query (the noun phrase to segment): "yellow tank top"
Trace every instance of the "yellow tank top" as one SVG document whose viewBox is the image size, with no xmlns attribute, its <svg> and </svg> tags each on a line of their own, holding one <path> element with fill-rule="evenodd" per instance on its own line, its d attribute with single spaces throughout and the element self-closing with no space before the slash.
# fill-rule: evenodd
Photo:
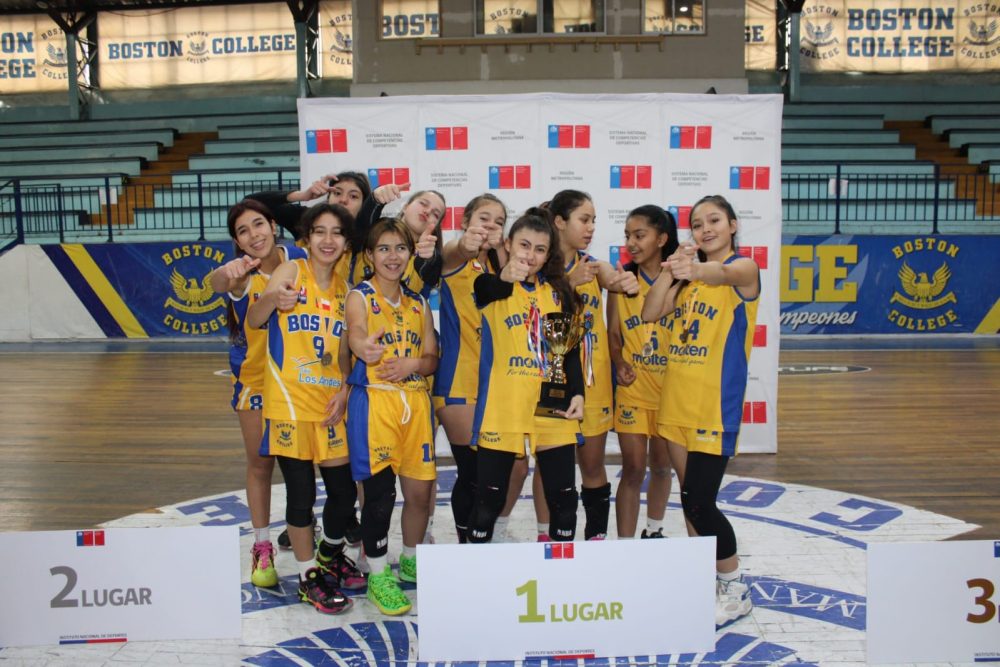
<svg viewBox="0 0 1000 667">
<path fill-rule="evenodd" d="M 479 371 L 479 391 L 473 427 L 473 444 L 480 432 L 537 433 L 567 433 L 566 442 L 572 442 L 580 426 L 578 421 L 535 416 L 543 375 L 535 352 L 530 348 L 527 323 L 531 306 L 535 306 L 542 315 L 561 311 L 559 296 L 547 282 L 528 283 L 514 283 L 512 296 L 489 303 L 482 309 L 482 335 Z"/>
<path fill-rule="evenodd" d="M 458 403 L 472 403 L 476 401 L 478 390 L 478 371 L 480 351 L 480 335 L 482 316 L 476 305 L 474 294 L 474 281 L 487 271 L 478 259 L 472 259 L 448 274 L 442 276 L 441 289 L 441 302 L 439 318 L 441 359 L 434 379 L 434 395 L 444 397 Z"/>
<path fill-rule="evenodd" d="M 290 311 L 274 310 L 267 325 L 267 370 L 264 387 L 264 418 L 318 422 L 326 418 L 326 406 L 330 398 L 343 384 L 344 380 L 338 361 L 344 333 L 344 306 L 348 289 L 346 283 L 334 272 L 328 289 L 322 290 L 317 283 L 307 259 L 295 260 L 298 271 L 294 286 L 298 294 L 298 304 Z"/>
<path fill-rule="evenodd" d="M 602 291 L 596 276 L 592 280 L 576 287 L 576 292 L 581 296 L 584 306 L 583 312 L 584 322 L 590 341 L 590 358 L 588 370 L 588 353 L 582 340 L 581 342 L 581 358 L 586 386 L 585 399 L 585 410 L 610 408 L 612 400 L 611 363 L 603 306 Z M 568 276 L 590 257 L 585 252 L 579 252 L 568 265 L 566 272 Z M 592 369 L 592 379 L 587 377 Z"/>
<path fill-rule="evenodd" d="M 377 289 L 376 281 L 363 281 L 352 289 L 364 297 L 367 316 L 367 330 L 370 336 L 383 328 L 385 332 L 380 340 L 385 349 L 384 358 L 390 356 L 419 358 L 422 354 L 424 329 L 426 320 L 431 314 L 425 300 L 418 294 L 401 285 L 400 303 L 394 305 Z M 369 365 L 358 358 L 348 379 L 349 384 L 361 386 L 376 385 L 395 386 L 408 391 L 429 391 L 427 378 L 418 374 L 412 374 L 399 383 L 390 383 L 378 377 L 377 372 L 378 364 Z"/>
<path fill-rule="evenodd" d="M 623 342 L 622 357 L 636 372 L 636 380 L 630 385 L 618 385 L 616 391 L 616 401 L 621 404 L 653 410 L 659 408 L 659 398 L 667 365 L 666 347 L 669 340 L 667 325 L 669 318 L 665 316 L 656 322 L 643 322 L 641 316 L 643 304 L 655 278 L 650 278 L 640 269 L 638 273 L 639 295 L 632 297 L 616 294 L 618 320 Z"/>
<path fill-rule="evenodd" d="M 748 363 L 751 350 L 759 297 L 747 300 L 732 286 L 710 286 L 698 280 L 681 289 L 677 295 L 674 313 L 668 318 L 669 344 L 667 349 L 668 365 L 658 410 L 658 423 L 682 427 L 728 432 L 738 432 L 741 424 L 745 392 L 748 379 Z M 724 264 L 740 258 L 736 255 L 731 255 Z"/>
</svg>

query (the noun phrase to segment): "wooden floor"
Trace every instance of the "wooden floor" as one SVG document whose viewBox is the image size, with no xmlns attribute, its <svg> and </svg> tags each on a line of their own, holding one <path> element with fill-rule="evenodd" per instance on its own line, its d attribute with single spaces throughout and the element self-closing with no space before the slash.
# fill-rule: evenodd
<svg viewBox="0 0 1000 667">
<path fill-rule="evenodd" d="M 236 420 L 228 405 L 230 379 L 215 373 L 227 367 L 224 346 L 214 353 L 193 352 L 180 345 L 176 351 L 150 352 L 125 346 L 121 352 L 79 352 L 74 344 L 59 346 L 0 346 L 0 530 L 79 529 L 144 510 L 244 487 L 243 453 Z M 1000 539 L 1000 347 L 982 349 L 873 351 L 869 350 L 782 351 L 781 365 L 832 364 L 870 366 L 869 372 L 819 375 L 781 376 L 779 388 L 779 455 L 741 455 L 729 467 L 733 474 L 834 489 L 902 503 L 961 519 L 983 526 L 962 538 Z"/>
</svg>

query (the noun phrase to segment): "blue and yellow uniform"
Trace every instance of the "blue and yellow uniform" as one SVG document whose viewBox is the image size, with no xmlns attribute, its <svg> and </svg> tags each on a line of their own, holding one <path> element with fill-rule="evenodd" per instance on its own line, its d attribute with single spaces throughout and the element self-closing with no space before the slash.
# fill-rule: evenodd
<svg viewBox="0 0 1000 667">
<path fill-rule="evenodd" d="M 615 391 L 615 432 L 653 436 L 657 435 L 657 413 L 660 395 L 667 365 L 666 346 L 670 336 L 667 327 L 669 319 L 666 315 L 656 322 L 642 322 L 641 311 L 647 295 L 655 279 L 648 276 L 640 268 L 638 273 L 639 291 L 637 296 L 616 295 L 618 323 L 622 338 L 622 356 L 635 372 L 636 380 L 628 385 L 618 385 Z"/>
<path fill-rule="evenodd" d="M 695 280 L 677 292 L 675 312 L 668 318 L 669 342 L 667 350 L 668 366 L 658 410 L 658 431 L 661 436 L 685 446 L 688 450 L 726 456 L 735 456 L 743 411 L 743 404 L 748 377 L 748 368 L 759 298 L 747 299 L 736 288 L 727 285 L 711 286 Z M 741 258 L 731 254 L 723 263 L 727 264 Z"/>
<path fill-rule="evenodd" d="M 487 271 L 478 259 L 471 259 L 450 273 L 441 276 L 440 341 L 441 359 L 434 379 L 433 396 L 444 405 L 475 403 L 478 392 L 478 373 L 480 350 L 480 330 L 482 318 L 475 301 L 474 290 L 475 279 Z"/>
<path fill-rule="evenodd" d="M 561 311 L 559 295 L 539 276 L 539 282 L 520 282 L 513 284 L 510 296 L 493 300 L 483 306 L 481 312 L 481 344 L 478 398 L 472 430 L 472 445 L 524 455 L 526 438 L 532 455 L 538 447 L 573 443 L 582 444 L 579 421 L 560 418 L 540 417 L 534 414 L 539 399 L 543 375 L 536 352 L 530 348 L 527 323 L 533 305 L 541 316 Z"/>
<path fill-rule="evenodd" d="M 329 287 L 325 291 L 318 285 L 307 260 L 298 258 L 295 288 L 298 293 L 298 304 L 290 311 L 275 310 L 267 323 L 267 364 L 264 382 L 264 410 L 265 426 L 260 453 L 318 462 L 347 455 L 344 425 L 322 426 L 321 422 L 327 418 L 326 407 L 333 394 L 343 388 L 344 380 L 338 361 L 344 333 L 344 308 L 348 287 L 337 274 L 332 275 Z"/>
<path fill-rule="evenodd" d="M 234 410 L 261 410 L 263 406 L 263 387 L 265 360 L 267 344 L 266 337 L 266 330 L 246 328 L 246 315 L 250 306 L 256 302 L 266 286 L 270 276 L 255 270 L 250 275 L 246 290 L 241 297 L 228 294 L 239 329 L 236 340 L 230 347 L 230 365 L 233 387 L 233 394 L 231 405 Z M 279 252 L 283 252 L 285 260 L 306 257 L 306 252 L 298 246 L 289 247 L 278 245 Z"/>
<path fill-rule="evenodd" d="M 351 389 L 348 405 L 348 443 L 350 448 L 352 473 L 356 481 L 364 480 L 391 466 L 395 475 L 421 480 L 433 480 L 436 476 L 434 453 L 434 425 L 427 379 L 419 374 L 410 375 L 401 382 L 389 382 L 378 377 L 379 364 L 368 365 L 358 358 L 348 379 Z M 364 298 L 369 336 L 384 328 L 380 342 L 384 347 L 383 359 L 389 356 L 419 358 L 423 353 L 423 338 L 427 318 L 432 316 L 425 300 L 418 294 L 402 286 L 399 304 L 393 304 L 378 290 L 374 281 L 364 281 L 352 289 Z"/>
<path fill-rule="evenodd" d="M 373 269 L 363 251 L 356 254 L 352 253 L 348 261 L 342 259 L 343 267 L 338 264 L 338 269 L 344 275 L 349 277 L 348 282 L 353 286 L 370 279 L 373 274 Z M 409 259 L 401 278 L 401 284 L 417 294 L 427 298 L 434 285 L 427 285 L 415 267 L 416 256 L 412 255 Z"/>
<path fill-rule="evenodd" d="M 367 278 L 366 273 L 366 265 L 364 253 L 362 252 L 345 252 L 337 262 L 334 267 L 335 274 L 339 276 L 347 283 L 349 287 L 359 284 Z"/>
<path fill-rule="evenodd" d="M 585 394 L 584 415 L 581 428 L 584 437 L 600 435 L 611 429 L 613 422 L 612 410 L 613 398 L 611 375 L 611 361 L 602 303 L 602 289 L 595 275 L 592 280 L 576 287 L 576 292 L 582 297 L 584 322 L 590 342 L 589 369 L 585 344 L 581 340 L 581 358 L 584 376 L 587 383 Z M 566 273 L 568 277 L 586 261 L 596 261 L 586 253 L 579 251 L 566 267 Z M 592 369 L 593 379 L 587 378 Z"/>
</svg>

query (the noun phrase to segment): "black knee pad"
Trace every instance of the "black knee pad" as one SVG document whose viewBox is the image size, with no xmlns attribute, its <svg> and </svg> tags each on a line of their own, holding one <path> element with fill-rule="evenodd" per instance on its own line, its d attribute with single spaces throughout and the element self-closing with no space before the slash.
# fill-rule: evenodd
<svg viewBox="0 0 1000 667">
<path fill-rule="evenodd" d="M 349 465 L 345 464 L 337 467 L 320 467 L 320 471 L 323 478 L 327 493 L 327 499 L 324 505 L 323 514 L 323 521 L 324 535 L 332 539 L 339 539 L 344 537 L 347 525 L 348 519 L 354 516 L 354 507 L 357 497 L 357 488 L 351 474 Z"/>
<path fill-rule="evenodd" d="M 468 523 L 475 503 L 476 475 L 476 450 L 469 446 L 463 445 L 452 445 L 452 452 L 456 462 L 457 474 L 451 496 L 451 505 L 460 544 L 466 542 Z"/>
<path fill-rule="evenodd" d="M 387 550 L 387 536 L 396 499 L 396 477 L 390 468 L 386 468 L 363 482 L 364 488 L 364 502 L 361 515 L 361 526 L 363 545 L 367 555 L 375 557 L 384 555 Z"/>
<path fill-rule="evenodd" d="M 585 525 L 585 540 L 607 535 L 610 506 L 611 486 L 609 483 L 599 487 L 591 488 L 583 487 L 580 496 L 584 508 L 586 520 Z"/>
<path fill-rule="evenodd" d="M 576 462 L 574 446 L 562 446 L 537 452 L 536 457 L 538 467 L 542 475 L 542 483 L 546 501 L 550 511 L 550 538 L 559 541 L 571 541 L 575 538 L 576 516 L 579 498 L 575 485 Z"/>
<path fill-rule="evenodd" d="M 278 463 L 285 481 L 286 493 L 286 509 L 285 518 L 288 525 L 294 527 L 310 527 L 313 522 L 313 508 L 316 498 L 315 472 L 312 461 L 305 461 L 281 456 L 277 456 Z"/>
<path fill-rule="evenodd" d="M 476 468 L 477 482 L 475 487 L 473 504 L 467 527 L 467 538 L 469 542 L 478 543 L 489 542 L 492 538 L 494 525 L 505 503 L 514 457 L 512 453 L 482 448 L 476 454 Z"/>
</svg>

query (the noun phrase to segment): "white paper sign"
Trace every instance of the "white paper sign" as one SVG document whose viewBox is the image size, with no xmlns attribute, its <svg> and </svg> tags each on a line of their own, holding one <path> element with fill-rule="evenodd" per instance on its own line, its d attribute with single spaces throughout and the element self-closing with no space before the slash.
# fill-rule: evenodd
<svg viewBox="0 0 1000 667">
<path fill-rule="evenodd" d="M 421 661 L 510 660 L 556 656 L 582 658 L 601 656 L 656 654 L 711 651 L 714 647 L 715 538 L 691 538 L 672 540 L 628 540 L 593 542 L 468 545 L 418 545 L 421 572 L 418 587 L 420 628 L 419 657 Z M 609 565 L 617 574 L 608 577 Z"/>
<path fill-rule="evenodd" d="M 899 544 L 871 544 L 868 549 L 868 608 L 867 625 L 868 659 L 869 663 L 904 662 L 1000 662 L 1000 540 Z"/>
<path fill-rule="evenodd" d="M 0 549 L 8 576 L 0 577 L 0 646 L 121 642 L 136 640 L 239 638 L 241 631 L 240 551 L 237 527 L 196 527 L 0 533 Z"/>
</svg>

